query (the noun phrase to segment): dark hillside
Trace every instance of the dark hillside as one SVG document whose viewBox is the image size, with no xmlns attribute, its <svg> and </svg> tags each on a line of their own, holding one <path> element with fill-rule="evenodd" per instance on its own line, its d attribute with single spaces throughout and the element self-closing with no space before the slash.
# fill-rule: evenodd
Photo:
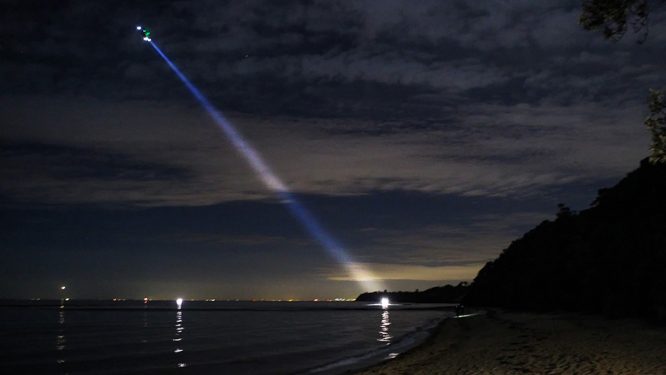
<svg viewBox="0 0 666 375">
<path fill-rule="evenodd" d="M 666 164 L 652 165 L 644 159 L 638 169 L 630 173 L 614 187 L 601 190 L 592 207 L 579 213 L 574 213 L 562 206 L 555 221 L 545 221 L 513 243 L 494 261 L 487 263 L 475 279 L 464 301 L 469 304 L 542 310 L 565 310 L 599 312 L 614 316 L 646 316 L 664 319 L 666 315 Z"/>
</svg>

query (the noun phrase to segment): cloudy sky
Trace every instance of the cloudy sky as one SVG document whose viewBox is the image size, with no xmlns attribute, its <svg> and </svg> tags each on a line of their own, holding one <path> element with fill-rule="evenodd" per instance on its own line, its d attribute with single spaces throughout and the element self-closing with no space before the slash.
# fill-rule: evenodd
<svg viewBox="0 0 666 375">
<path fill-rule="evenodd" d="M 361 265 L 373 271 L 385 288 L 409 290 L 473 279 L 479 268 L 532 226 L 553 216 L 560 201 L 579 211 L 589 206 L 599 188 L 610 186 L 646 157 L 650 139 L 643 125 L 648 87 L 666 87 L 666 12 L 663 6 L 651 13 L 649 38 L 639 46 L 633 34 L 614 44 L 578 27 L 579 1 L 299 1 L 95 2 L 82 1 L 3 1 L 0 19 L 0 88 L 0 297 L 53 297 L 64 282 L 75 297 L 123 297 L 294 298 L 352 297 L 364 289 L 303 228 L 237 153 L 161 59 L 135 32 L 137 23 L 151 27 L 155 42 L 238 128 L 289 187 Z"/>
</svg>

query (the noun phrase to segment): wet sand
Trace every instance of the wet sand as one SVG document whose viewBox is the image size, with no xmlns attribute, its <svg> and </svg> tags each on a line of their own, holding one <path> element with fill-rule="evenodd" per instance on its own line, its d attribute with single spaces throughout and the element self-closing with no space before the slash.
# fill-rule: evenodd
<svg viewBox="0 0 666 375">
<path fill-rule="evenodd" d="M 635 320 L 612 320 L 595 316 L 571 314 L 534 314 L 506 312 L 492 312 L 467 318 L 445 320 L 431 337 L 422 345 L 394 359 L 359 372 L 365 374 L 517 374 L 525 373 L 538 374 L 666 374 L 666 327 L 659 327 Z"/>
</svg>

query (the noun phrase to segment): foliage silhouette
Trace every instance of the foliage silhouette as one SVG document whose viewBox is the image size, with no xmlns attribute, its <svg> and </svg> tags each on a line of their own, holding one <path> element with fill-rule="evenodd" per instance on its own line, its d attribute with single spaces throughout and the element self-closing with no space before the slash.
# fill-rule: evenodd
<svg viewBox="0 0 666 375">
<path fill-rule="evenodd" d="M 464 299 L 466 304 L 538 310 L 565 310 L 603 313 L 612 316 L 639 316 L 666 319 L 666 194 L 666 164 L 653 164 L 644 159 L 637 170 L 630 173 L 614 187 L 601 190 L 592 207 L 579 213 L 560 214 L 553 222 L 545 221 L 513 243 L 495 260 L 486 264 L 479 272 Z"/>
<path fill-rule="evenodd" d="M 616 41 L 622 38 L 626 32 L 630 23 L 635 33 L 643 32 L 639 43 L 642 43 L 647 38 L 648 30 L 647 24 L 649 11 L 647 0 L 584 0 L 582 4 L 582 12 L 579 18 L 579 21 L 582 27 L 587 30 L 601 30 L 605 38 Z"/>
<path fill-rule="evenodd" d="M 643 32 L 638 43 L 643 43 L 648 37 L 648 17 L 650 12 L 647 0 L 583 0 L 582 9 L 579 21 L 583 28 L 587 30 L 602 30 L 606 39 L 616 41 L 622 38 L 627 30 L 627 23 L 631 23 L 635 33 Z M 666 163 L 666 102 L 663 91 L 650 89 L 648 103 L 650 114 L 644 123 L 650 132 L 652 139 L 650 162 L 655 163 Z M 658 1 L 654 3 L 666 3 L 664 0 Z"/>
<path fill-rule="evenodd" d="M 645 121 L 645 124 L 651 133 L 652 141 L 650 160 L 653 163 L 666 163 L 666 97 L 663 91 L 655 90 L 650 90 L 650 96 L 648 101 L 650 114 Z"/>
</svg>

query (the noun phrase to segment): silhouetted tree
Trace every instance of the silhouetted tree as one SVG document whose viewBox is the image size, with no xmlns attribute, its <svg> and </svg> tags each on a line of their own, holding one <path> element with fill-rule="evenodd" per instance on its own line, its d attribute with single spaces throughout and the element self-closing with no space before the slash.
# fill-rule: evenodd
<svg viewBox="0 0 666 375">
<path fill-rule="evenodd" d="M 638 168 L 613 187 L 601 190 L 594 206 L 580 212 L 572 212 L 563 205 L 559 206 L 561 213 L 556 220 L 543 222 L 520 238 L 512 242 L 497 259 L 486 264 L 479 272 L 463 300 L 464 304 L 540 310 L 564 310 L 597 312 L 615 316 L 645 316 L 666 321 L 666 235 L 664 231 L 666 225 L 666 163 L 652 163 L 645 159 Z"/>
<path fill-rule="evenodd" d="M 582 11 L 579 21 L 583 28 L 587 30 L 601 30 L 605 38 L 616 41 L 622 38 L 626 32 L 629 23 L 636 33 L 642 32 L 643 34 L 639 40 L 640 44 L 647 38 L 648 30 L 647 24 L 649 11 L 647 0 L 583 0 Z"/>
<path fill-rule="evenodd" d="M 648 17 L 650 11 L 647 0 L 583 0 L 581 13 L 579 21 L 583 28 L 587 30 L 601 30 L 605 38 L 616 41 L 622 38 L 626 32 L 630 23 L 635 33 L 643 33 L 637 42 L 642 43 L 648 38 Z M 644 122 L 652 136 L 651 154 L 649 160 L 653 163 L 666 163 L 666 102 L 664 98 L 664 91 L 660 90 L 650 89 L 648 104 L 650 111 L 650 115 Z M 654 0 L 653 3 L 665 3 L 665 0 Z"/>
<path fill-rule="evenodd" d="M 645 121 L 645 124 L 648 128 L 651 134 L 652 139 L 651 154 L 649 159 L 653 163 L 666 163 L 666 98 L 663 91 L 654 90 L 650 90 L 650 94 L 648 103 L 650 114 Z"/>
<path fill-rule="evenodd" d="M 557 216 L 558 218 L 569 217 L 573 214 L 572 213 L 571 209 L 564 204 L 562 203 L 560 203 L 557 205 L 558 209 Z"/>
</svg>

